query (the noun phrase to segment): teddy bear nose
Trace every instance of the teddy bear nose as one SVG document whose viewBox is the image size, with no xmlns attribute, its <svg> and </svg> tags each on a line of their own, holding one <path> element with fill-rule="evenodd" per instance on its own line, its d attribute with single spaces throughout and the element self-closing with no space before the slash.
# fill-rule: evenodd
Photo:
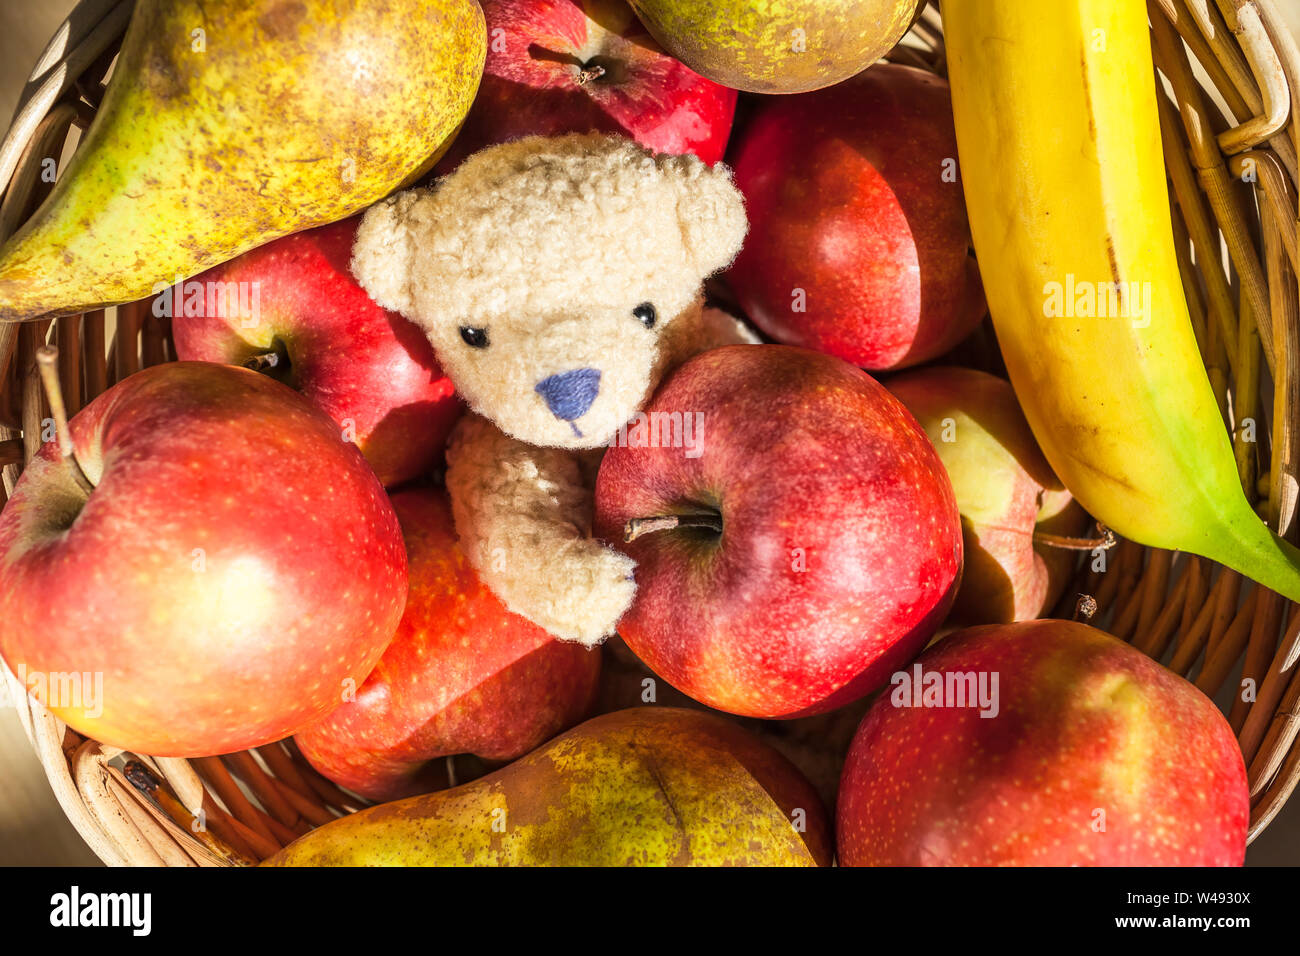
<svg viewBox="0 0 1300 956">
<path fill-rule="evenodd" d="M 599 370 L 590 368 L 581 368 L 552 375 L 537 383 L 535 389 L 543 398 L 551 412 L 559 419 L 571 422 L 579 418 L 590 408 L 598 393 L 601 374 Z"/>
</svg>

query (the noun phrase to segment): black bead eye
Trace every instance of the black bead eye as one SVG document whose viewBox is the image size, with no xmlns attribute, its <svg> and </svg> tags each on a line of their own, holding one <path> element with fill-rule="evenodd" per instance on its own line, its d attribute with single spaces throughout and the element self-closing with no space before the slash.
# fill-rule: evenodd
<svg viewBox="0 0 1300 956">
<path fill-rule="evenodd" d="M 633 309 L 633 315 L 648 329 L 654 328 L 657 316 L 655 308 L 652 303 L 646 302 L 639 305 Z"/>
<path fill-rule="evenodd" d="M 489 343 L 487 332 L 485 329 L 463 326 L 460 329 L 461 337 L 466 344 L 473 348 L 479 349 L 486 348 Z"/>
</svg>

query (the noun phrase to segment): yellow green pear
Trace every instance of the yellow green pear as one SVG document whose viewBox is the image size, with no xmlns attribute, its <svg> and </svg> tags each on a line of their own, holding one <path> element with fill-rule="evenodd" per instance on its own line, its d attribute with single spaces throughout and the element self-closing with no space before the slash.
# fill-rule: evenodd
<svg viewBox="0 0 1300 956">
<path fill-rule="evenodd" d="M 486 53 L 485 19 L 476 0 L 411 0 L 401 4 L 376 0 L 139 0 L 101 108 L 52 193 L 29 222 L 0 249 L 0 321 L 71 313 L 136 299 L 282 235 L 341 219 L 371 204 L 427 170 L 452 140 L 476 93 Z"/>
<path fill-rule="evenodd" d="M 826 815 L 813 788 L 785 758 L 736 725 L 714 714 L 648 705 L 593 718 L 501 770 L 457 788 L 385 804 L 334 821 L 298 839 L 265 864 L 281 866 L 427 866 L 824 865 L 830 863 L 831 845 Z"/>
<path fill-rule="evenodd" d="M 919 0 L 628 0 L 638 17 L 663 48 L 696 72 L 719 84 L 758 93 L 798 93 L 833 85 L 864 70 L 890 50 L 903 37 L 916 15 Z"/>
</svg>

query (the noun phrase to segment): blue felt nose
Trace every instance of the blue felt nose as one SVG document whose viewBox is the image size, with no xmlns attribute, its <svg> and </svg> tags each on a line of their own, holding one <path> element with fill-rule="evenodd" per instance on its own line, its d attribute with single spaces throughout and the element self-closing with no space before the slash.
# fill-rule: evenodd
<svg viewBox="0 0 1300 956">
<path fill-rule="evenodd" d="M 559 419 L 571 422 L 581 417 L 592 405 L 598 393 L 601 374 L 598 369 L 582 368 L 552 375 L 536 384 L 535 389 L 542 397 L 553 414 Z"/>
</svg>

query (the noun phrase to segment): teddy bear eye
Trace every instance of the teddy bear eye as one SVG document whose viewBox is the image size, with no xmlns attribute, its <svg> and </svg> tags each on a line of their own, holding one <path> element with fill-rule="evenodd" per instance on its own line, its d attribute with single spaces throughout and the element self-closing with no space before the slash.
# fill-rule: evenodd
<svg viewBox="0 0 1300 956">
<path fill-rule="evenodd" d="M 461 337 L 466 344 L 473 348 L 479 349 L 486 348 L 489 343 L 486 329 L 477 328 L 466 326 L 461 326 L 460 331 Z"/>
<path fill-rule="evenodd" d="M 648 329 L 654 328 L 657 316 L 655 307 L 650 302 L 646 302 L 639 305 L 633 309 L 633 315 Z"/>
</svg>

